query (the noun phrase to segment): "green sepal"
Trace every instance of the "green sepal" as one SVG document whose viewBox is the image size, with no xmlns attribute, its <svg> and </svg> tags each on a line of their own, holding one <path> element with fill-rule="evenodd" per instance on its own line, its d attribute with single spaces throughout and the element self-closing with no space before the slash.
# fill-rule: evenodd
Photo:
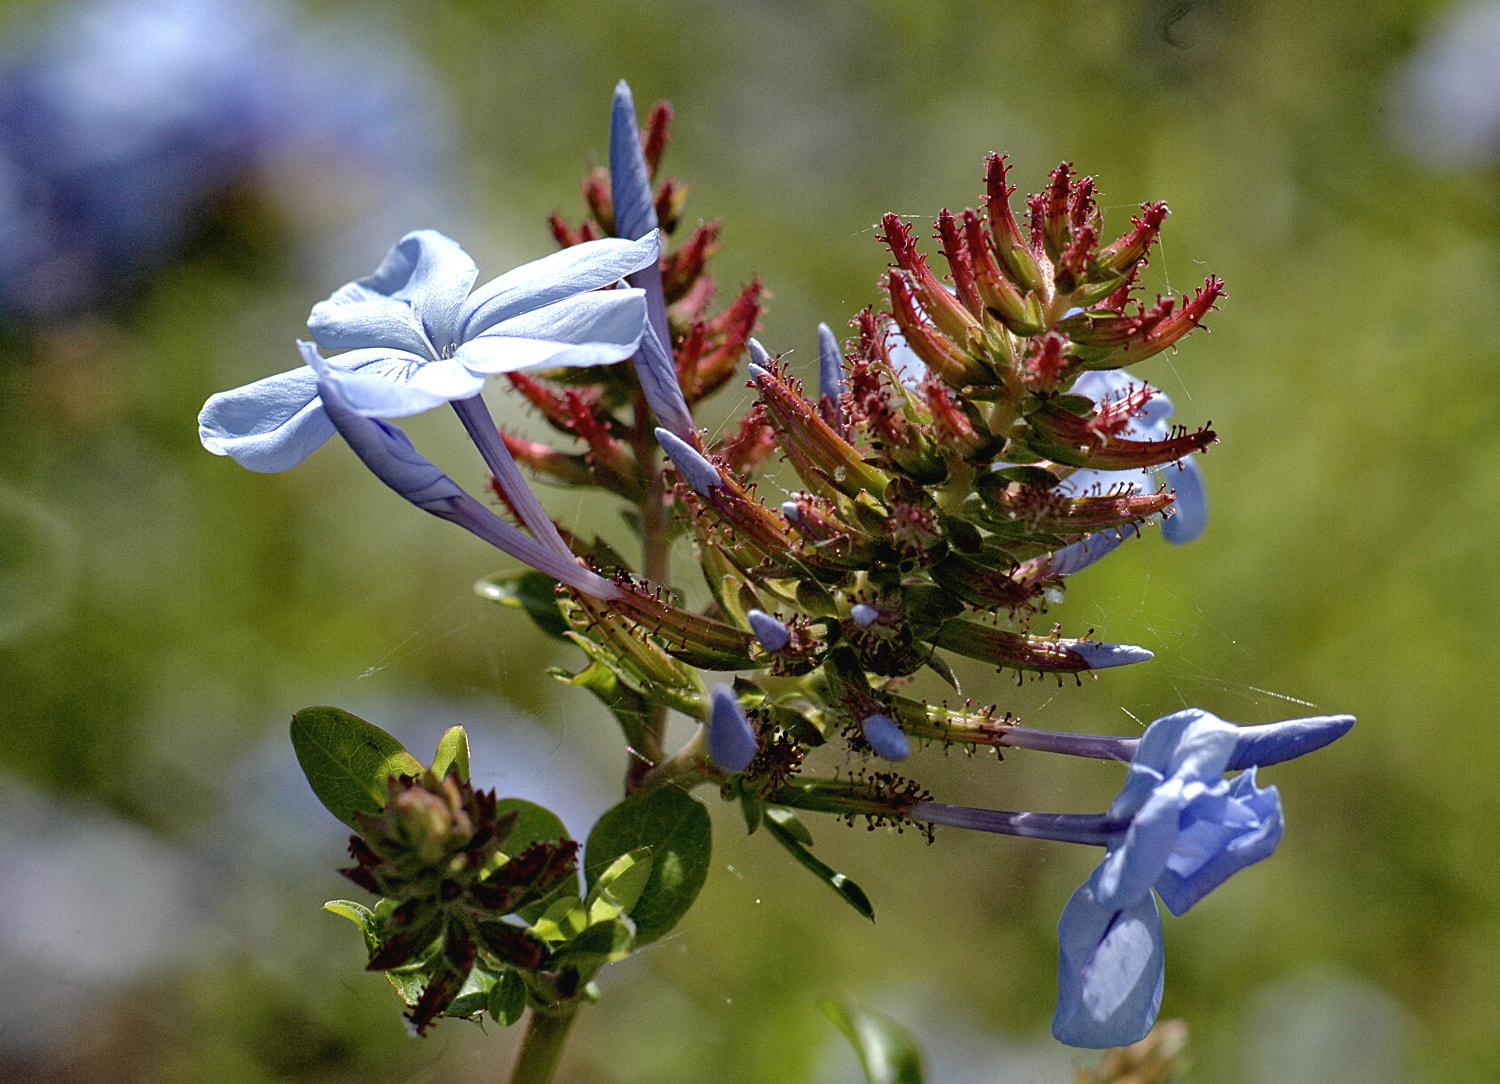
<svg viewBox="0 0 1500 1084">
<path fill-rule="evenodd" d="M 637 749 L 649 749 L 654 741 L 654 710 L 651 702 L 622 678 L 619 672 L 596 657 L 586 668 L 574 674 L 557 667 L 549 669 L 550 675 L 562 683 L 584 688 L 594 695 L 616 719 L 628 746 Z"/>
<path fill-rule="evenodd" d="M 556 639 L 564 639 L 571 626 L 559 607 L 556 592 L 557 580 L 533 569 L 493 574 L 476 582 L 474 589 L 481 597 L 511 608 L 523 609 L 541 631 Z"/>
<path fill-rule="evenodd" d="M 465 729 L 459 724 L 445 732 L 437 747 L 431 770 L 434 776 L 440 779 L 446 778 L 450 770 L 456 770 L 461 781 L 466 783 L 470 781 L 470 756 L 468 740 Z"/>
<path fill-rule="evenodd" d="M 848 1000 L 827 999 L 819 1003 L 823 1012 L 852 1043 L 868 1084 L 922 1084 L 924 1078 L 920 1048 L 909 1030 L 890 1016 Z"/>
<path fill-rule="evenodd" d="M 357 902 L 344 900 L 335 900 L 324 903 L 323 909 L 346 918 L 357 925 L 364 935 L 367 954 L 372 956 L 379 946 L 375 913 Z"/>
<path fill-rule="evenodd" d="M 762 822 L 765 808 L 764 803 L 753 795 L 743 790 L 738 795 L 741 810 L 747 829 L 747 834 L 752 835 L 756 832 Z"/>
<path fill-rule="evenodd" d="M 813 837 L 799 816 L 791 809 L 781 806 L 766 806 L 766 816 L 795 840 L 806 848 L 814 845 Z"/>
<path fill-rule="evenodd" d="M 336 707 L 309 707 L 295 714 L 290 726 L 291 740 L 300 766 L 314 794 L 333 815 L 356 832 L 360 830 L 354 819 L 354 813 L 380 814 L 388 795 L 387 781 L 392 775 L 421 775 L 425 768 L 395 738 L 372 724 Z"/>
<path fill-rule="evenodd" d="M 833 869 L 811 854 L 791 830 L 768 815 L 765 822 L 768 831 L 799 863 L 825 883 L 861 915 L 873 921 L 874 916 L 873 906 L 865 892 L 853 881 L 843 874 Z"/>
<path fill-rule="evenodd" d="M 524 1013 L 527 1003 L 527 986 L 520 974 L 513 970 L 503 971 L 490 988 L 487 1006 L 488 1013 L 495 1021 L 503 1026 L 508 1027 L 516 1023 Z"/>
<path fill-rule="evenodd" d="M 706 807 L 676 786 L 662 786 L 631 796 L 605 812 L 592 829 L 585 846 L 585 877 L 592 884 L 620 857 L 646 846 L 652 857 L 649 879 L 629 913 L 636 926 L 636 944 L 647 944 L 668 932 L 691 906 L 706 880 L 711 854 L 711 822 Z"/>
</svg>

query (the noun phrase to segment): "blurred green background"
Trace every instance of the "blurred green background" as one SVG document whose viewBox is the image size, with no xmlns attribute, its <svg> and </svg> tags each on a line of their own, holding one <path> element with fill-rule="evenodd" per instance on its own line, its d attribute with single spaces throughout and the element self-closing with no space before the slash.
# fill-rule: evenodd
<svg viewBox="0 0 1500 1084">
<path fill-rule="evenodd" d="M 1500 739 L 1495 728 L 1500 590 L 1492 553 L 1500 530 L 1500 174 L 1493 154 L 1441 155 L 1402 75 L 1452 13 L 1423 3 L 830 0 L 412 1 L 385 9 L 330 1 L 297 9 L 308 25 L 387 35 L 425 61 L 452 138 L 411 146 L 437 177 L 420 219 L 359 235 L 345 221 L 374 199 L 333 153 L 219 191 L 172 250 L 71 312 L 0 316 L 0 1018 L 0 1079 L 23 1081 L 475 1081 L 500 1079 L 516 1036 L 445 1021 L 427 1041 L 408 1041 L 384 980 L 366 973 L 356 933 L 318 905 L 357 892 L 331 871 L 343 858 L 339 827 L 302 792 L 284 729 L 297 707 L 334 702 L 410 738 L 420 757 L 452 721 L 474 728 L 477 782 L 555 803 L 577 834 L 612 800 L 623 765 L 611 725 L 590 700 L 542 673 L 575 658 L 469 588 L 508 559 L 392 497 L 335 441 L 287 475 L 256 476 L 200 448 L 193 419 L 207 394 L 291 367 L 310 304 L 371 269 L 404 229 L 434 225 L 460 238 L 487 276 L 550 251 L 545 214 L 578 215 L 578 177 L 606 153 L 609 94 L 626 77 L 640 106 L 669 97 L 678 117 L 665 169 L 692 185 L 687 216 L 722 219 L 721 296 L 758 274 L 773 292 L 760 340 L 810 372 L 817 320 L 836 327 L 878 298 L 877 217 L 977 205 L 984 153 L 1008 152 L 1024 193 L 1064 158 L 1097 178 L 1116 233 L 1141 200 L 1166 199 L 1173 211 L 1145 285 L 1182 292 L 1220 274 L 1229 292 L 1205 333 L 1136 370 L 1169 393 L 1186 425 L 1211 422 L 1222 440 L 1203 460 L 1213 505 L 1208 536 L 1179 550 L 1150 535 L 1079 576 L 1051 615 L 1066 631 L 1148 646 L 1157 659 L 1072 688 L 965 670 L 965 692 L 1044 727 L 1119 734 L 1186 704 L 1247 724 L 1306 714 L 1354 712 L 1358 727 L 1328 751 L 1263 773 L 1282 790 L 1288 827 L 1281 851 L 1167 926 L 1167 1015 L 1190 1021 L 1197 1082 L 1466 1081 L 1500 1078 Z M 1086 1057 L 1049 1039 L 1057 913 L 1098 856 L 1052 845 L 942 831 L 936 841 L 813 822 L 821 855 L 865 886 L 878 911 L 872 927 L 710 795 L 718 838 L 705 895 L 676 934 L 603 975 L 604 1000 L 580 1018 L 561 1081 L 852 1082 L 858 1070 L 816 1000 L 849 993 L 904 1019 L 928 1046 L 933 1084 L 1066 1081 Z M 937 796 L 1010 808 L 1096 811 L 1119 787 L 1119 770 L 1016 752 L 1002 762 L 927 749 L 910 768 Z M 473 489 L 483 468 L 436 413 L 408 427 L 421 447 Z M 15 60 L 64 6 L 10 2 L 0 14 Z M 585 497 L 544 493 L 559 520 L 576 523 Z M 587 520 L 623 542 L 625 529 L 593 500 Z M 715 425 L 748 394 L 732 387 L 703 421 Z M 337 260 L 320 244 L 329 221 L 344 222 Z M 535 425 L 496 389 L 497 415 Z"/>
</svg>

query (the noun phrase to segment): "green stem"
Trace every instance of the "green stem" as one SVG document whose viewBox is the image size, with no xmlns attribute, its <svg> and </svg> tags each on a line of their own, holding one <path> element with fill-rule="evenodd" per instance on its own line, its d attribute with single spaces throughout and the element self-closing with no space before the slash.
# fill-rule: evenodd
<svg viewBox="0 0 1500 1084">
<path fill-rule="evenodd" d="M 579 1002 L 570 999 L 546 1010 L 531 1009 L 524 1037 L 509 1078 L 509 1084 L 548 1084 L 552 1078 L 577 1011 Z"/>
<path fill-rule="evenodd" d="M 634 407 L 633 451 L 647 482 L 647 491 L 639 506 L 642 555 L 642 573 L 648 582 L 668 588 L 670 575 L 670 551 L 667 542 L 667 497 L 664 479 L 659 467 L 651 413 L 643 392 L 637 391 Z M 653 705 L 647 753 L 661 750 L 665 738 L 667 710 L 664 705 Z M 653 763 L 632 757 L 626 771 L 626 792 L 632 793 L 639 789 L 643 778 L 657 766 Z"/>
</svg>

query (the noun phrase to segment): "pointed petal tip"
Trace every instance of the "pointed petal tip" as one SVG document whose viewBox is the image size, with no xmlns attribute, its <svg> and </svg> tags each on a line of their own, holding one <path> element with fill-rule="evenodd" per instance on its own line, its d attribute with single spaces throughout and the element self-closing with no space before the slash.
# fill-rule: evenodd
<svg viewBox="0 0 1500 1084">
<path fill-rule="evenodd" d="M 1093 641 L 1080 641 L 1068 645 L 1067 650 L 1084 659 L 1090 669 L 1102 669 L 1148 661 L 1154 657 L 1154 653 L 1144 648 L 1134 645 L 1105 643 Z"/>
<path fill-rule="evenodd" d="M 655 431 L 656 438 L 665 453 L 692 488 L 701 496 L 708 497 L 712 491 L 725 485 L 723 479 L 716 468 L 700 453 L 684 440 L 664 427 L 658 427 Z"/>
<path fill-rule="evenodd" d="M 1284 762 L 1318 750 L 1334 742 L 1352 729 L 1356 721 L 1353 715 L 1335 715 L 1300 719 L 1240 728 L 1227 770 L 1241 770 Z"/>
</svg>

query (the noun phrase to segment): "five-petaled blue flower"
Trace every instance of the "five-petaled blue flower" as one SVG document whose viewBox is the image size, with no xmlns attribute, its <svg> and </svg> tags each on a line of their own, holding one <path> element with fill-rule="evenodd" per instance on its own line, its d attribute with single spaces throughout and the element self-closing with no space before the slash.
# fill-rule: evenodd
<svg viewBox="0 0 1500 1084">
<path fill-rule="evenodd" d="M 414 415 L 447 401 L 458 404 L 478 396 L 486 376 L 538 365 L 581 366 L 621 361 L 635 353 L 645 321 L 645 301 L 639 288 L 604 289 L 659 259 L 659 240 L 655 230 L 638 240 L 605 239 L 578 245 L 525 265 L 472 290 L 478 272 L 472 259 L 451 239 L 433 230 L 412 232 L 392 248 L 373 275 L 344 286 L 313 308 L 308 327 L 321 348 L 346 351 L 327 359 L 350 406 L 368 417 L 393 418 Z M 200 415 L 200 437 L 205 447 L 256 471 L 277 472 L 296 466 L 335 432 L 318 396 L 318 377 L 306 366 L 210 397 Z"/>
<path fill-rule="evenodd" d="M 1187 709 L 1154 721 L 1143 736 L 1130 765 L 1126 786 L 1104 817 L 1110 835 L 1105 859 L 1067 904 L 1059 923 L 1059 995 L 1053 1022 L 1054 1036 L 1073 1045 L 1101 1047 L 1129 1044 L 1142 1038 L 1154 1023 L 1162 996 L 1164 958 L 1159 914 L 1152 893 L 1154 888 L 1175 916 L 1181 914 L 1235 872 L 1272 854 L 1280 839 L 1283 821 L 1277 790 L 1256 787 L 1253 767 L 1231 781 L 1223 776 L 1235 753 L 1240 729 L 1198 709 Z"/>
</svg>

